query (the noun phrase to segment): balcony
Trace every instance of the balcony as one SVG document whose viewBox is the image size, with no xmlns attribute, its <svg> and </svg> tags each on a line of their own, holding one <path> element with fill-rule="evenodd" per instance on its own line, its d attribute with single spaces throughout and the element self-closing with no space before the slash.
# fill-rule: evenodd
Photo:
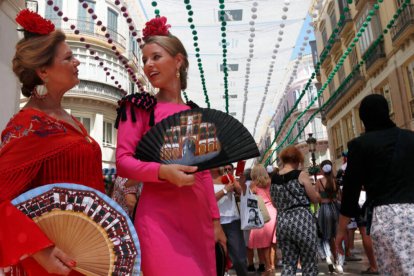
<svg viewBox="0 0 414 276">
<path fill-rule="evenodd" d="M 353 23 L 351 14 L 349 10 L 345 11 L 341 11 L 342 26 L 338 26 L 338 34 L 340 35 L 347 32 L 348 31 L 352 28 Z"/>
<path fill-rule="evenodd" d="M 369 0 L 355 0 L 355 6 L 356 10 L 360 11 L 368 1 Z"/>
<path fill-rule="evenodd" d="M 121 94 L 122 92 L 114 87 L 103 83 L 93 82 L 94 81 L 81 80 L 81 82 L 67 93 L 66 92 L 65 96 L 73 96 L 77 97 L 84 98 L 99 100 L 117 104 L 117 101 L 121 99 L 123 95 Z"/>
<path fill-rule="evenodd" d="M 368 75 L 372 75 L 386 60 L 386 56 L 384 46 L 384 41 L 380 41 L 377 45 L 372 45 L 367 51 L 368 53 L 364 55 L 365 63 L 365 68 Z"/>
<path fill-rule="evenodd" d="M 322 114 L 326 116 L 329 112 L 334 111 L 334 107 L 338 107 L 338 102 L 343 102 L 350 97 L 355 90 L 362 86 L 364 82 L 364 78 L 361 73 L 358 69 L 352 76 L 350 75 L 343 81 L 341 86 L 334 92 L 337 92 L 336 96 L 332 99 L 329 102 L 325 107 Z"/>
<path fill-rule="evenodd" d="M 390 32 L 392 39 L 393 45 L 397 47 L 401 46 L 413 33 L 414 35 L 414 6 L 413 4 L 409 4 L 402 12 L 399 17 L 395 20 L 394 24 Z"/>
<path fill-rule="evenodd" d="M 104 41 L 108 46 L 108 38 L 105 37 L 105 33 L 109 33 L 114 45 L 119 49 L 125 49 L 126 41 L 125 37 L 118 33 L 114 30 L 107 28 L 105 32 L 101 30 L 102 26 L 98 26 L 92 21 L 81 20 L 75 19 L 70 19 L 66 22 L 59 18 L 51 19 L 54 23 L 56 20 L 60 20 L 60 29 L 64 32 L 68 34 L 73 34 L 73 30 L 71 29 L 71 25 L 74 25 L 80 32 L 79 37 L 83 36 L 87 38 L 97 38 Z"/>
</svg>

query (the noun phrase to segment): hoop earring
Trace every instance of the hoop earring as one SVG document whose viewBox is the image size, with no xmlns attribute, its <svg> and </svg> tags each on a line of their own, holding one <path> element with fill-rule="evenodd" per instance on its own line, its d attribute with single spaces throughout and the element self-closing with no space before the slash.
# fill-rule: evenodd
<svg viewBox="0 0 414 276">
<path fill-rule="evenodd" d="M 180 73 L 178 69 L 176 73 L 176 78 L 179 79 L 180 77 Z"/>
<path fill-rule="evenodd" d="M 37 85 L 34 89 L 33 93 L 32 94 L 35 98 L 39 99 L 43 99 L 47 96 L 48 92 L 46 85 L 47 81 L 46 79 L 44 82 L 45 83 L 41 85 Z"/>
</svg>

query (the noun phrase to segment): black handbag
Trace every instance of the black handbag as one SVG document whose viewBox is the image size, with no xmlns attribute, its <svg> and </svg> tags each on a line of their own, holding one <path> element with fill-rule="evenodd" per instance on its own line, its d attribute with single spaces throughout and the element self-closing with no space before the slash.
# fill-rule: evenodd
<svg viewBox="0 0 414 276">
<path fill-rule="evenodd" d="M 218 242 L 217 241 L 215 245 L 216 259 L 216 264 L 217 276 L 224 276 L 225 272 L 226 264 L 226 255 L 224 249 L 220 243 Z"/>
</svg>

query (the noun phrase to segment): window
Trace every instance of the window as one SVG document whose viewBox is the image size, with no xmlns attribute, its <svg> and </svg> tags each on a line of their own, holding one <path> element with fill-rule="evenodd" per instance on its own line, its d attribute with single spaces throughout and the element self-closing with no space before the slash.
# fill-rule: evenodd
<svg viewBox="0 0 414 276">
<path fill-rule="evenodd" d="M 332 2 L 329 8 L 328 7 L 328 11 L 330 19 L 332 29 L 336 28 L 337 22 L 335 11 L 334 3 Z"/>
<path fill-rule="evenodd" d="M 114 145 L 114 128 L 112 123 L 110 122 L 104 121 L 103 124 L 103 144 L 106 145 Z"/>
<path fill-rule="evenodd" d="M 327 34 L 325 26 L 321 31 L 321 34 L 324 48 L 327 44 Z"/>
<path fill-rule="evenodd" d="M 108 25 L 107 23 L 108 28 L 108 32 L 115 41 L 117 41 L 117 35 L 118 17 L 118 13 L 116 13 L 113 9 L 109 8 L 108 9 Z"/>
<path fill-rule="evenodd" d="M 332 127 L 333 140 L 335 151 L 335 157 L 338 158 L 336 159 L 341 158 L 343 150 L 342 139 L 341 133 L 341 129 L 339 123 Z"/>
<path fill-rule="evenodd" d="M 317 95 L 317 90 L 316 88 L 313 84 L 309 86 L 308 91 L 308 102 L 311 102 Z"/>
<path fill-rule="evenodd" d="M 324 138 L 323 130 L 323 126 L 321 120 L 321 118 L 317 117 L 316 117 L 312 120 L 311 125 L 312 123 L 312 133 L 314 134 L 313 137 L 317 138 L 315 139 L 320 139 Z"/>
<path fill-rule="evenodd" d="M 342 84 L 342 83 L 345 78 L 345 71 L 344 66 L 341 66 L 338 71 L 338 76 L 340 84 Z"/>
<path fill-rule="evenodd" d="M 354 138 L 355 136 L 354 131 L 354 127 L 352 117 L 352 115 L 348 115 L 344 120 L 344 125 L 345 129 L 344 130 L 345 142 L 347 142 Z"/>
<path fill-rule="evenodd" d="M 410 96 L 411 99 L 414 99 L 414 61 L 413 61 L 406 67 L 408 82 L 409 82 Z"/>
<path fill-rule="evenodd" d="M 302 122 L 304 121 L 300 120 L 297 123 L 297 134 L 299 134 L 300 132 L 303 128 L 304 123 Z M 303 141 L 304 139 L 304 131 L 301 132 L 301 133 L 298 137 L 298 141 Z"/>
<path fill-rule="evenodd" d="M 333 79 L 329 82 L 328 86 L 330 95 L 332 95 L 335 91 L 335 86 L 334 79 Z"/>
<path fill-rule="evenodd" d="M 410 96 L 409 94 L 410 100 L 410 104 L 412 116 L 413 119 L 414 117 L 414 61 L 412 61 L 406 68 L 407 73 L 407 77 L 409 84 L 409 88 Z"/>
<path fill-rule="evenodd" d="M 391 96 L 390 87 L 388 83 L 381 88 L 380 89 L 380 94 L 383 95 L 386 100 L 387 100 L 390 113 L 390 115 L 393 115 L 394 112 L 393 109 L 392 97 Z"/>
<path fill-rule="evenodd" d="M 88 134 L 90 134 L 91 130 L 91 119 L 86 117 L 76 116 L 74 116 L 78 121 L 82 123 L 84 127 L 87 131 Z"/>
<path fill-rule="evenodd" d="M 380 23 L 378 12 L 376 11 L 374 15 L 371 16 L 371 20 L 365 28 L 365 30 L 359 40 L 360 49 L 362 54 L 364 54 L 369 47 L 381 33 L 381 21 Z M 362 27 L 364 22 L 366 18 L 369 14 L 369 12 L 372 8 L 372 4 L 368 4 L 363 11 L 357 21 L 357 30 L 358 30 Z"/>
<path fill-rule="evenodd" d="M 81 32 L 85 32 L 90 34 L 94 34 L 94 20 L 92 19 L 92 15 L 88 13 L 86 9 L 82 7 L 83 3 L 78 3 L 78 27 Z M 95 9 L 95 2 L 90 0 L 85 0 L 84 3 L 88 4 L 88 9 L 90 8 Z"/>
<path fill-rule="evenodd" d="M 349 56 L 350 60 L 351 68 L 353 69 L 358 63 L 358 58 L 356 50 L 354 49 L 350 54 Z"/>
<path fill-rule="evenodd" d="M 62 8 L 62 0 L 56 0 L 55 2 L 54 0 L 54 5 L 46 5 L 45 15 L 45 19 L 46 18 L 52 21 L 57 29 L 60 28 L 61 28 L 61 19 L 53 9 L 54 6 L 59 6 L 57 7 Z"/>
</svg>

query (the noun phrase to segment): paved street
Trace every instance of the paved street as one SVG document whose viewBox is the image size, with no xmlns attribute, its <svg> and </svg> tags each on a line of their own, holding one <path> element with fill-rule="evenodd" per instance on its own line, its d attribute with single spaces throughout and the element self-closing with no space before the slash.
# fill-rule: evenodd
<svg viewBox="0 0 414 276">
<path fill-rule="evenodd" d="M 355 250 L 361 253 L 357 253 L 356 256 L 361 257 L 363 261 L 351 262 L 347 262 L 344 266 L 344 275 L 361 275 L 361 271 L 365 270 L 369 267 L 368 262 L 363 250 L 361 237 L 359 233 L 360 232 L 356 232 L 355 237 Z M 341 275 L 337 273 L 330 274 L 327 265 L 324 261 L 320 261 L 318 265 L 319 269 L 319 275 Z M 274 275 L 281 275 L 281 270 L 279 267 Z M 235 276 L 237 274 L 232 270 L 228 272 L 231 276 Z M 252 272 L 248 275 L 254 276 L 258 276 L 261 274 Z M 296 274 L 301 276 L 301 273 Z M 258 266 L 256 263 L 256 268 Z"/>
</svg>

